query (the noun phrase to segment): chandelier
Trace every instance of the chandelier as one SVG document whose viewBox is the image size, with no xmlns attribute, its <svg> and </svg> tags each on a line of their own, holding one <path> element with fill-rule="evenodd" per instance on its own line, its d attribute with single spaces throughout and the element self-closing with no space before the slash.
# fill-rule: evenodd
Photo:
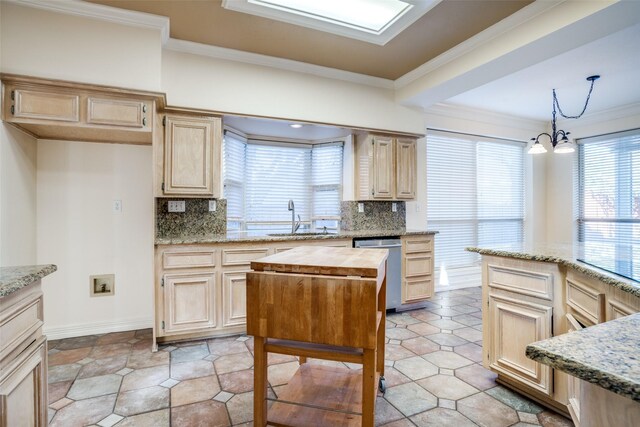
<svg viewBox="0 0 640 427">
<path fill-rule="evenodd" d="M 541 133 L 536 137 L 530 139 L 534 142 L 528 152 L 530 154 L 537 154 L 544 153 L 548 150 L 540 143 L 540 137 L 544 135 L 548 137 L 555 153 L 569 153 L 574 151 L 574 146 L 570 141 L 568 135 L 571 133 L 557 128 L 556 121 L 556 114 L 559 113 L 563 118 L 570 119 L 578 119 L 584 114 L 587 108 L 595 81 L 601 77 L 598 75 L 594 75 L 586 78 L 590 83 L 590 88 L 582 111 L 577 115 L 573 116 L 565 115 L 560 106 L 557 97 L 555 89 L 553 89 L 552 129 L 551 134 L 545 132 Z"/>
</svg>

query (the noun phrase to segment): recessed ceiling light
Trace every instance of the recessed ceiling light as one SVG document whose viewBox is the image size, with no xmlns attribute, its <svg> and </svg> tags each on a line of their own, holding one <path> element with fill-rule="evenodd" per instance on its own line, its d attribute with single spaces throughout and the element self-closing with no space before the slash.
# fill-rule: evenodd
<svg viewBox="0 0 640 427">
<path fill-rule="evenodd" d="M 289 125 L 290 127 L 295 129 L 302 128 L 303 126 L 302 124 L 294 123 Z"/>
</svg>

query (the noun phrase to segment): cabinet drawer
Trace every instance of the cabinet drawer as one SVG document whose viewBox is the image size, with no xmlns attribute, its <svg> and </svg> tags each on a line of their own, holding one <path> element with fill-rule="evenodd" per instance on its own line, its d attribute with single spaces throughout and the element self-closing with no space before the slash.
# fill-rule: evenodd
<svg viewBox="0 0 640 427">
<path fill-rule="evenodd" d="M 258 248 L 254 249 L 226 249 L 222 250 L 222 266 L 241 265 L 249 265 L 251 261 L 264 257 L 268 254 L 268 248 Z"/>
<path fill-rule="evenodd" d="M 433 239 L 431 238 L 426 239 L 422 238 L 408 238 L 403 240 L 405 247 L 405 253 L 429 252 L 433 252 Z"/>
<path fill-rule="evenodd" d="M 578 281 L 566 279 L 567 291 L 567 305 L 577 312 L 576 313 L 592 324 L 596 324 L 605 321 L 604 298 L 604 294 Z"/>
<path fill-rule="evenodd" d="M 432 273 L 432 256 L 429 254 L 420 254 L 418 255 L 407 255 L 405 259 L 405 278 L 429 275 Z"/>
<path fill-rule="evenodd" d="M 42 326 L 43 322 L 42 296 L 41 294 L 34 299 L 27 299 L 17 304 L 7 312 L 3 313 L 0 317 L 0 356 L 0 361 L 11 352 L 20 348 L 26 348 L 30 343 L 27 339 Z"/>
<path fill-rule="evenodd" d="M 148 108 L 144 102 L 120 99 L 112 99 L 93 97 L 89 97 L 87 103 L 87 123 L 91 124 L 138 128 L 142 128 L 146 126 L 146 121 L 145 114 Z"/>
<path fill-rule="evenodd" d="M 433 296 L 434 286 L 430 275 L 429 277 L 423 277 L 415 278 L 404 281 L 404 293 L 402 303 L 408 303 L 422 301 L 427 299 Z"/>
<path fill-rule="evenodd" d="M 11 92 L 13 113 L 7 116 L 19 119 L 48 120 L 58 121 L 75 122 L 79 122 L 79 106 L 80 100 L 78 95 L 19 89 L 16 89 Z"/>
<path fill-rule="evenodd" d="M 488 285 L 492 288 L 502 289 L 551 301 L 553 298 L 553 274 L 536 271 L 527 270 L 490 264 L 488 264 Z"/>
<path fill-rule="evenodd" d="M 608 302 L 610 313 L 610 317 L 606 320 L 613 320 L 630 315 L 637 312 L 637 311 L 630 307 L 618 301 L 609 298 Z"/>
<path fill-rule="evenodd" d="M 215 260 L 216 250 L 191 251 L 171 252 L 163 252 L 163 269 L 172 269 L 192 267 L 214 267 L 216 264 L 216 258 Z"/>
</svg>

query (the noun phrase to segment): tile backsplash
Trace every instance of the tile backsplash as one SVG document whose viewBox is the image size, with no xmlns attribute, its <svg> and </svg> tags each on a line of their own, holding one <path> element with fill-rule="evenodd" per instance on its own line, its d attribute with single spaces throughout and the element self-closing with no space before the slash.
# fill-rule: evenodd
<svg viewBox="0 0 640 427">
<path fill-rule="evenodd" d="M 156 198 L 156 237 L 174 237 L 198 235 L 219 234 L 226 233 L 226 211 L 227 206 L 226 199 L 216 199 L 216 211 L 209 213 L 209 202 L 211 199 L 187 198 L 176 199 L 162 198 Z M 168 212 L 168 202 L 175 200 L 185 200 L 185 212 Z"/>
<path fill-rule="evenodd" d="M 366 201 L 362 202 L 354 201 L 343 201 L 341 204 L 341 229 L 349 231 L 359 231 L 373 229 L 404 229 L 406 226 L 406 207 L 405 202 L 401 201 L 396 202 L 384 201 Z M 358 213 L 358 203 L 364 203 L 364 213 Z M 392 212 L 392 203 L 397 203 L 397 208 L 396 212 Z"/>
</svg>

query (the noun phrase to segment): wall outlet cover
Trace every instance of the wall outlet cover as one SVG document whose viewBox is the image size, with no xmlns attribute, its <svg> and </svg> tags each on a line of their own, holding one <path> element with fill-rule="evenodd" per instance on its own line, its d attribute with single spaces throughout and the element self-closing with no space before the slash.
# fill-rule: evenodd
<svg viewBox="0 0 640 427">
<path fill-rule="evenodd" d="M 217 207 L 217 205 L 216 200 L 209 200 L 209 212 L 215 212 Z"/>
<path fill-rule="evenodd" d="M 392 212 L 397 212 L 397 204 L 398 203 L 394 202 L 392 204 Z"/>
<path fill-rule="evenodd" d="M 113 296 L 115 293 L 115 274 L 104 274 L 102 275 L 94 275 L 90 276 L 90 297 L 105 296 Z"/>
<path fill-rule="evenodd" d="M 358 203 L 358 213 L 364 213 L 364 203 Z"/>
<path fill-rule="evenodd" d="M 168 211 L 171 212 L 185 212 L 185 202 L 184 200 L 182 201 L 169 201 L 168 204 Z"/>
<path fill-rule="evenodd" d="M 121 213 L 122 211 L 122 201 L 120 200 L 115 200 L 114 198 L 113 203 L 113 212 L 116 213 Z"/>
</svg>

